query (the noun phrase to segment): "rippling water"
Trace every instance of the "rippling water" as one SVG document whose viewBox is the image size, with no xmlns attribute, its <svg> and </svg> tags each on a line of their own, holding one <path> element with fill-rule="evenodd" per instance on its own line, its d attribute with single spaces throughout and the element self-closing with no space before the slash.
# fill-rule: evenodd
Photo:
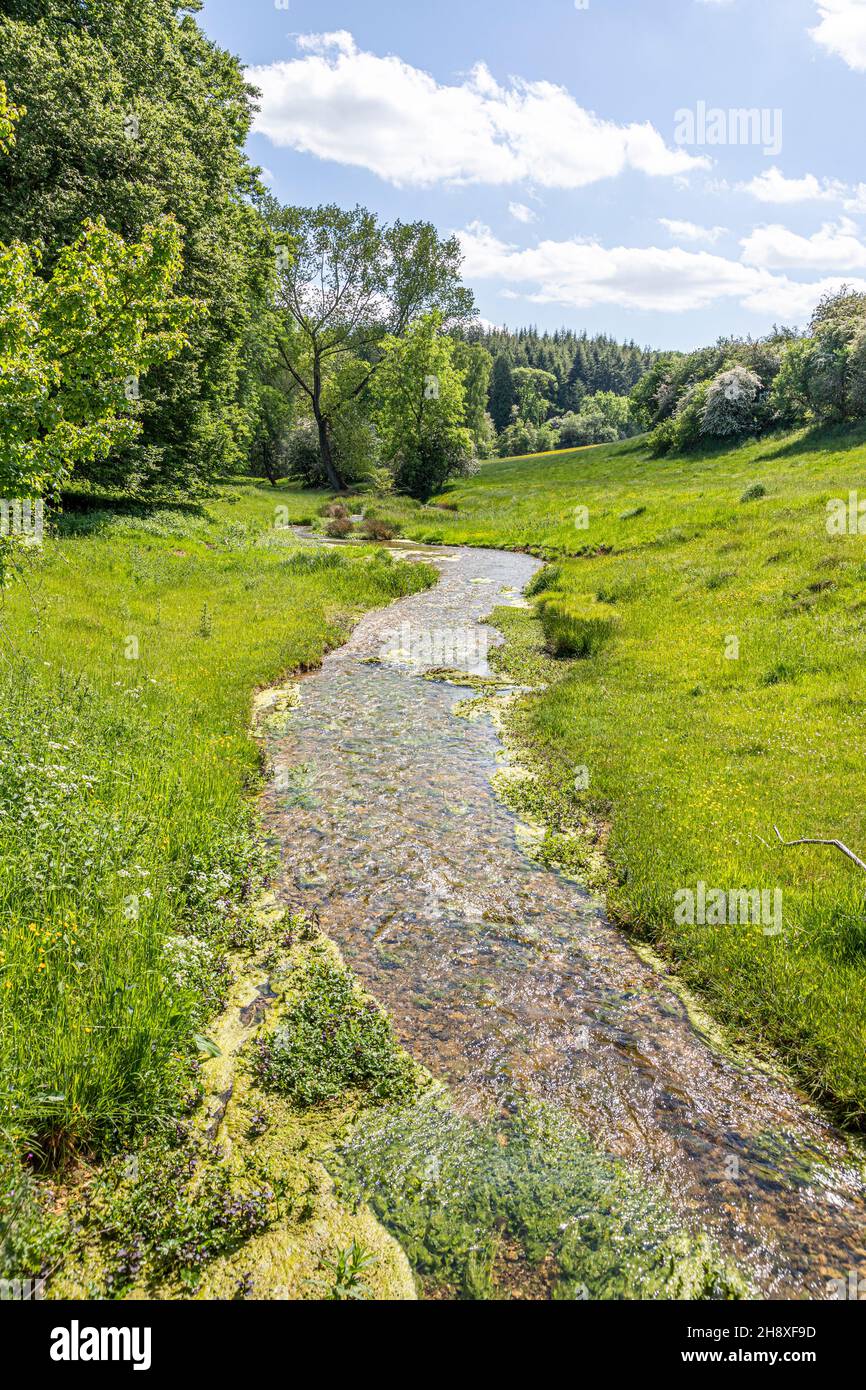
<svg viewBox="0 0 866 1390">
<path fill-rule="evenodd" d="M 861 1161 L 804 1098 L 757 1066 L 723 1055 L 697 1031 L 672 984 L 640 959 L 597 902 L 573 883 L 532 863 L 517 843 L 515 818 L 491 790 L 502 749 L 490 721 L 456 718 L 454 708 L 470 691 L 420 676 L 464 656 L 475 672 L 484 672 L 484 649 L 500 639 L 482 620 L 496 606 L 515 602 L 539 563 L 526 556 L 483 550 L 438 548 L 424 555 L 442 571 L 438 586 L 365 616 L 346 645 L 326 658 L 321 670 L 299 682 L 299 704 L 266 736 L 277 775 L 265 798 L 265 820 L 282 853 L 281 894 L 288 906 L 320 911 L 323 928 L 339 943 L 349 963 L 388 1009 L 401 1040 L 432 1072 L 450 1083 L 461 1108 L 471 1115 L 525 1093 L 567 1110 L 599 1145 L 662 1180 L 676 1207 L 694 1227 L 709 1230 L 763 1292 L 774 1297 L 827 1297 L 827 1280 L 866 1270 L 866 1211 Z"/>
</svg>

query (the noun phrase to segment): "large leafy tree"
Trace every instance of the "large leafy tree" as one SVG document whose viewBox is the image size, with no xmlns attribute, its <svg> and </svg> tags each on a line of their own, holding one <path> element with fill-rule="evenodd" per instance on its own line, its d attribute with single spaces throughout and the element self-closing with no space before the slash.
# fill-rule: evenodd
<svg viewBox="0 0 866 1390">
<path fill-rule="evenodd" d="M 520 367 L 512 371 L 512 380 L 520 418 L 539 426 L 548 416 L 551 410 L 551 403 L 556 393 L 557 383 L 554 375 L 538 368 Z"/>
<path fill-rule="evenodd" d="M 135 401 L 138 376 L 182 351 L 198 306 L 174 293 L 182 268 L 180 232 L 172 219 L 146 227 L 139 243 L 128 244 L 101 220 L 87 223 L 76 241 L 57 256 L 49 278 L 42 276 L 39 252 L 18 241 L 0 251 L 0 496 L 20 499 L 55 493 L 76 468 L 93 464 L 134 440 L 139 430 Z"/>
<path fill-rule="evenodd" d="M 465 425 L 469 430 L 477 453 L 482 454 L 484 450 L 491 447 L 492 422 L 487 409 L 493 361 L 488 351 L 478 343 L 472 343 L 458 338 L 455 342 L 454 360 L 464 379 L 465 401 Z"/>
<path fill-rule="evenodd" d="M 457 362 L 457 346 L 451 338 L 442 334 L 442 315 L 432 312 L 413 324 L 402 337 L 388 337 L 383 344 L 383 361 L 375 384 L 376 420 L 384 459 L 394 468 L 396 486 L 425 502 L 440 489 L 450 475 L 463 469 L 472 455 L 472 436 L 464 424 L 466 412 L 465 377 Z"/>
<path fill-rule="evenodd" d="M 13 153 L 0 161 L 0 241 L 40 242 L 42 275 L 49 275 L 63 248 L 73 243 L 86 219 L 103 216 L 108 227 L 133 243 L 165 213 L 176 217 L 185 243 L 181 291 L 204 302 L 209 310 L 190 330 L 188 346 L 168 365 L 155 366 L 142 386 L 140 441 L 112 454 L 111 473 L 105 461 L 84 465 L 106 481 L 183 484 L 242 461 L 254 426 L 257 403 L 249 345 L 270 290 L 270 236 L 253 204 L 260 188 L 242 150 L 252 119 L 254 96 L 236 60 L 213 45 L 195 23 L 196 0 L 0 0 L 0 78 L 6 82 L 10 101 L 24 108 Z"/>
<path fill-rule="evenodd" d="M 0 247 L 0 401 L 3 425 L 0 435 L 0 491 L 39 496 L 63 484 L 77 464 L 99 457 L 136 435 L 140 427 L 135 410 L 138 376 L 181 351 L 197 307 L 192 300 L 173 293 L 182 268 L 181 241 L 176 224 L 169 217 L 145 229 L 141 241 L 129 245 L 100 220 L 87 223 L 75 243 L 61 251 L 47 280 L 40 273 L 40 254 L 22 242 Z"/>
<path fill-rule="evenodd" d="M 340 491 L 345 483 L 333 445 L 343 411 L 352 412 L 381 363 L 383 339 L 400 337 L 419 319 L 435 310 L 457 322 L 469 318 L 473 308 L 472 294 L 460 282 L 461 252 L 456 238 L 441 240 L 431 224 L 423 222 L 382 225 L 374 214 L 360 207 L 348 211 L 332 205 L 314 208 L 282 208 L 272 200 L 266 208 L 277 246 L 277 345 L 283 361 L 305 400 L 317 430 L 323 472 L 331 487 Z M 345 371 L 347 363 L 361 363 L 360 370 Z"/>
</svg>

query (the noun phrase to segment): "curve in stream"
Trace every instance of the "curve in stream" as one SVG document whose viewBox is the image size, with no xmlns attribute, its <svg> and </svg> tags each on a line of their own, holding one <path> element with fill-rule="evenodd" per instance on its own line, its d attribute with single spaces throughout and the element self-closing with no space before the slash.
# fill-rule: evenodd
<svg viewBox="0 0 866 1390">
<path fill-rule="evenodd" d="M 281 897 L 294 910 L 319 910 L 322 924 L 366 985 L 383 1002 L 406 1049 L 450 1086 L 464 1112 L 478 1115 L 520 1093 L 541 1098 L 570 1113 L 596 1143 L 662 1182 L 670 1199 L 692 1228 L 707 1230 L 766 1297 L 828 1297 L 828 1281 L 866 1267 L 863 1172 L 855 1151 L 792 1087 L 753 1063 L 720 1052 L 694 1026 L 680 996 L 606 918 L 602 906 L 574 883 L 532 862 L 519 846 L 514 817 L 490 785 L 503 751 L 490 720 L 456 718 L 455 706 L 474 691 L 420 677 L 426 669 L 462 664 L 442 657 L 449 645 L 470 655 L 475 673 L 483 673 L 485 644 L 502 640 L 483 620 L 498 605 L 515 604 L 539 563 L 524 555 L 487 550 L 405 547 L 403 553 L 428 559 L 441 570 L 439 585 L 364 616 L 349 641 L 299 684 L 301 697 L 281 729 L 267 733 L 270 758 L 284 772 L 265 793 L 264 820 L 282 852 Z"/>
</svg>

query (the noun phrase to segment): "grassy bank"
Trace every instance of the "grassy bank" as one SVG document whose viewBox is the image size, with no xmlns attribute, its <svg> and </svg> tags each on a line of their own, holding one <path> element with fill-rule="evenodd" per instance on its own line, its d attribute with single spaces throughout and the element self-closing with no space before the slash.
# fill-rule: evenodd
<svg viewBox="0 0 866 1390">
<path fill-rule="evenodd" d="M 863 666 L 866 653 L 866 554 L 862 535 L 828 536 L 826 502 L 862 485 L 866 448 L 863 431 L 787 435 L 693 458 L 653 460 L 640 440 L 556 457 L 490 463 L 438 500 L 454 510 L 392 506 L 406 534 L 429 540 L 530 548 L 554 561 L 539 586 L 564 614 L 610 616 L 609 635 L 584 660 L 550 656 L 540 624 L 505 611 L 499 615 L 512 637 L 509 660 L 516 675 L 548 686 L 515 710 L 516 728 L 539 762 L 549 812 L 564 827 L 608 823 L 609 903 L 618 917 L 662 949 L 740 1035 L 792 1063 L 807 1086 L 854 1126 L 866 1122 L 866 918 L 863 874 L 830 847 L 779 848 L 773 826 L 786 838 L 837 837 L 862 856 L 866 847 Z M 709 889 L 782 891 L 784 932 L 765 935 L 764 924 L 693 925 L 675 922 L 675 893 L 703 884 Z"/>
<path fill-rule="evenodd" d="M 5 598 L 0 625 L 0 1055 L 4 1266 L 17 1276 L 42 1264 L 39 1192 L 26 1175 L 116 1151 L 173 1122 L 199 1058 L 207 1055 L 206 1029 L 232 987 L 232 954 L 262 946 L 254 904 L 267 866 L 256 837 L 251 795 L 261 777 L 260 754 L 250 734 L 251 693 L 286 672 L 318 664 L 325 649 L 343 640 L 359 612 L 430 583 L 431 572 L 372 551 L 309 554 L 273 522 L 311 516 L 319 499 L 253 487 L 231 487 L 214 502 L 141 515 L 111 511 L 69 512 Z"/>
</svg>

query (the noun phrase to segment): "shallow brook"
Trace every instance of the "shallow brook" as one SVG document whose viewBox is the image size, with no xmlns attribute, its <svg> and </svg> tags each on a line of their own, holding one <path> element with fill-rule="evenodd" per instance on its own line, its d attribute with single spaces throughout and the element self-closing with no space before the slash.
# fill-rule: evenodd
<svg viewBox="0 0 866 1390">
<path fill-rule="evenodd" d="M 280 896 L 291 908 L 319 911 L 323 928 L 388 1012 L 406 1049 L 451 1087 L 457 1109 L 468 1118 L 510 1113 L 521 1096 L 544 1102 L 570 1118 L 601 1149 L 662 1186 L 674 1210 L 693 1231 L 706 1231 L 759 1292 L 775 1298 L 829 1297 L 828 1281 L 866 1270 L 866 1209 L 861 1158 L 791 1085 L 717 1045 L 700 1030 L 671 980 L 640 957 L 594 898 L 573 882 L 534 863 L 520 846 L 516 818 L 495 794 L 490 778 L 502 764 L 502 747 L 489 719 L 462 719 L 453 711 L 473 691 L 423 676 L 424 669 L 452 667 L 468 652 L 475 674 L 485 674 L 484 649 L 500 639 L 482 620 L 497 606 L 516 603 L 539 563 L 528 556 L 484 550 L 435 548 L 423 554 L 442 572 L 439 585 L 363 617 L 347 644 L 328 656 L 320 670 L 296 683 L 299 697 L 267 730 L 268 753 L 277 773 L 263 801 L 266 824 L 282 855 Z"/>
</svg>

